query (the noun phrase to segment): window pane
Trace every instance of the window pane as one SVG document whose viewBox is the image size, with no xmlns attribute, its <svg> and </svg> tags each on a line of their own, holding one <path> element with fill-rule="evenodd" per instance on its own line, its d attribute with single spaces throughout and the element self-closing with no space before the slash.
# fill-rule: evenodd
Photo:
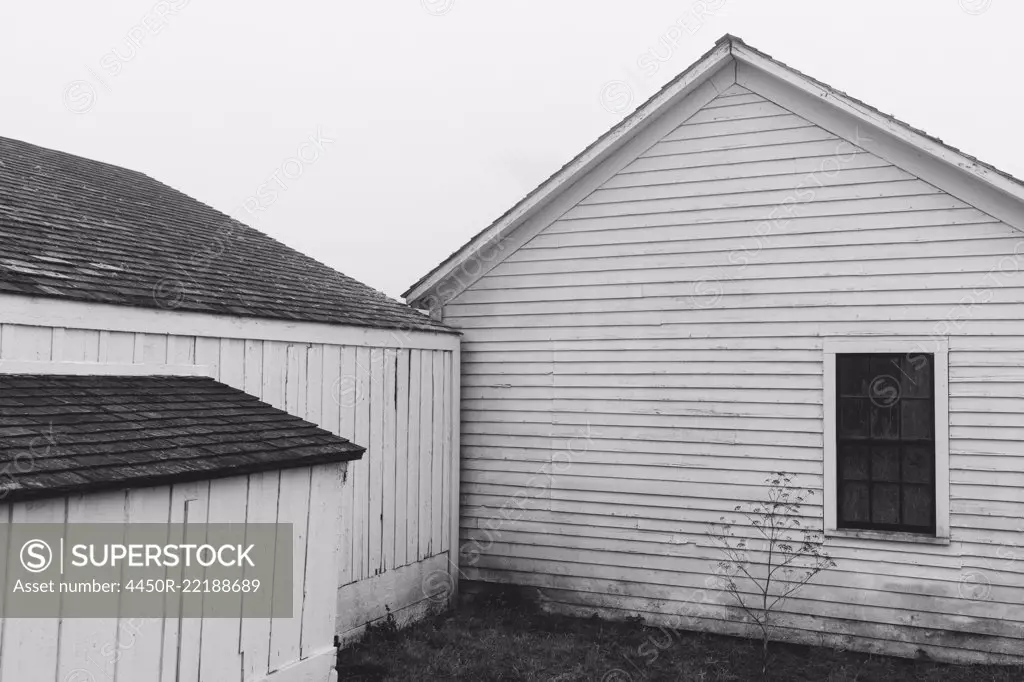
<svg viewBox="0 0 1024 682">
<path fill-rule="evenodd" d="M 903 495 L 903 524 L 910 526 L 928 527 L 932 525 L 933 494 L 929 486 L 904 486 Z"/>
<path fill-rule="evenodd" d="M 879 524 L 899 524 L 899 506 L 900 488 L 899 484 L 881 483 L 874 483 L 872 487 L 872 499 L 871 522 Z"/>
<path fill-rule="evenodd" d="M 871 449 L 872 455 L 871 474 L 872 480 L 876 481 L 896 483 L 900 482 L 899 459 L 899 446 L 873 446 Z"/>
<path fill-rule="evenodd" d="M 901 439 L 906 440 L 924 439 L 931 440 L 933 432 L 932 426 L 933 416 L 933 402 L 928 400 L 904 398 L 901 402 L 900 410 L 901 414 Z"/>
<path fill-rule="evenodd" d="M 904 357 L 902 364 L 901 388 L 904 396 L 927 398 L 932 398 L 932 377 L 933 355 L 920 353 L 911 353 Z"/>
<path fill-rule="evenodd" d="M 839 448 L 839 475 L 842 480 L 869 480 L 869 450 L 867 446 L 856 444 L 842 444 Z"/>
<path fill-rule="evenodd" d="M 890 407 L 897 403 L 901 394 L 901 387 L 900 356 L 874 355 L 869 358 L 869 379 L 868 394 L 874 404 L 884 408 Z"/>
<path fill-rule="evenodd" d="M 857 398 L 839 397 L 839 413 L 838 436 L 842 438 L 868 438 L 870 434 L 869 415 L 870 402 L 865 398 Z"/>
<path fill-rule="evenodd" d="M 897 440 L 899 437 L 899 424 L 900 404 L 897 402 L 889 407 L 879 407 L 872 403 L 870 414 L 870 435 L 872 439 L 889 440 Z"/>
<path fill-rule="evenodd" d="M 852 396 L 866 396 L 868 387 L 868 356 L 852 355 L 837 355 L 838 388 L 841 395 Z"/>
<path fill-rule="evenodd" d="M 870 521 L 868 494 L 868 484 L 844 482 L 841 487 L 841 497 L 839 507 L 839 519 L 844 522 L 851 523 L 865 523 Z"/>
<path fill-rule="evenodd" d="M 928 445 L 904 445 L 902 474 L 904 482 L 933 484 L 932 465 L 934 456 L 932 446 Z"/>
</svg>

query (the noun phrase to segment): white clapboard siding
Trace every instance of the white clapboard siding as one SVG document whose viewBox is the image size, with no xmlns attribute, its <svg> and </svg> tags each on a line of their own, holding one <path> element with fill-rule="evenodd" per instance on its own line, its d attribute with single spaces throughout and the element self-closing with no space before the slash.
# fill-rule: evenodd
<svg viewBox="0 0 1024 682">
<path fill-rule="evenodd" d="M 828 544 L 839 564 L 784 607 L 782 628 L 793 640 L 814 643 L 823 629 L 838 643 L 867 650 L 961 660 L 1019 661 L 1024 626 L 1024 522 L 1024 279 L 1021 234 L 1003 222 L 749 90 L 735 87 L 656 142 L 444 306 L 443 320 L 464 331 L 461 392 L 462 501 L 459 542 L 469 546 L 462 570 L 468 579 L 539 587 L 546 603 L 568 613 L 634 615 L 693 628 L 746 635 L 732 605 L 705 584 L 718 555 L 705 537 L 706 526 L 764 494 L 767 474 L 785 469 L 818 494 L 804 510 L 806 522 L 821 527 L 824 418 L 822 337 L 833 335 L 949 336 L 951 542 L 930 544 L 834 538 Z"/>
<path fill-rule="evenodd" d="M 451 510 L 457 499 L 458 453 L 454 447 L 459 412 L 448 407 L 456 388 L 458 341 L 453 337 L 402 331 L 387 334 L 388 346 L 305 343 L 267 339 L 226 338 L 40 326 L 6 323 L 0 311 L 0 373 L 8 361 L 19 371 L 49 363 L 95 363 L 99 365 L 141 365 L 159 373 L 167 366 L 199 365 L 206 374 L 367 448 L 363 459 L 349 464 L 344 485 L 337 481 L 339 514 L 325 519 L 315 514 L 309 530 L 339 548 L 336 564 L 317 563 L 315 571 L 306 571 L 320 595 L 316 607 L 272 633 L 269 622 L 246 622 L 234 636 L 234 659 L 199 658 L 202 642 L 229 630 L 227 624 L 217 624 L 206 630 L 191 622 L 183 623 L 180 647 L 177 628 L 161 629 L 161 645 L 182 653 L 182 680 L 202 678 L 233 680 L 240 669 L 245 680 L 258 679 L 319 647 L 319 640 L 307 637 L 307 630 L 344 611 L 348 620 L 336 623 L 337 633 L 353 639 L 368 624 L 394 611 L 404 624 L 446 605 L 453 592 L 424 590 L 420 582 L 428 559 L 457 581 L 457 566 L 447 558 L 451 543 Z M 351 601 L 368 588 L 357 583 L 412 565 L 410 569 L 385 579 L 395 586 L 393 599 Z M 249 493 L 249 505 L 263 505 L 280 494 L 280 476 L 266 474 Z M 315 511 L 326 491 L 315 486 L 305 504 Z M 177 652 L 173 660 L 163 657 L 164 673 L 178 665 Z M 208 513 L 222 514 L 215 498 Z M 323 592 L 325 581 L 332 583 L 330 598 Z M 324 566 L 333 572 L 329 579 L 319 572 Z M 447 584 L 434 579 L 435 588 Z"/>
</svg>

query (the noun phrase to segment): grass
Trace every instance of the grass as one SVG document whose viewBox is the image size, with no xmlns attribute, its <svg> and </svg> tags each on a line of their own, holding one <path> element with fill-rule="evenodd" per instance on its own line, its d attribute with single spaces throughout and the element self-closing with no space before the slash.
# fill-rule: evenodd
<svg viewBox="0 0 1024 682">
<path fill-rule="evenodd" d="M 750 640 L 688 632 L 670 632 L 646 627 L 639 621 L 616 622 L 546 615 L 499 594 L 398 631 L 389 623 L 371 630 L 361 642 L 339 653 L 339 680 L 355 682 L 418 682 L 435 680 L 477 682 L 650 682 L 674 680 L 704 682 L 760 680 L 760 643 Z M 1024 669 L 1017 667 L 957 666 L 794 645 L 773 645 L 773 680 L 849 682 L 914 682 L 938 680 L 945 682 L 1022 682 Z"/>
</svg>

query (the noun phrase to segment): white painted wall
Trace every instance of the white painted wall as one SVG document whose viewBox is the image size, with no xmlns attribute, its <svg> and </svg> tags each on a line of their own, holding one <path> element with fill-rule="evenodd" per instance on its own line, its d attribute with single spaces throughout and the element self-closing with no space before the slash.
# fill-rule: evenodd
<svg viewBox="0 0 1024 682">
<path fill-rule="evenodd" d="M 709 609 L 690 626 L 724 633 L 745 633 L 727 596 L 705 587 L 717 554 L 703 534 L 707 525 L 743 502 L 762 498 L 766 473 L 784 468 L 819 493 L 809 512 L 820 529 L 823 476 L 823 338 L 852 335 L 904 335 L 949 338 L 950 542 L 934 545 L 833 536 L 827 546 L 839 563 L 786 605 L 783 636 L 798 641 L 953 660 L 1021 661 L 1024 619 L 1024 321 L 1024 277 L 1019 273 L 1024 242 L 1016 229 L 888 162 L 878 141 L 857 147 L 768 98 L 770 82 L 751 75 L 746 88 L 736 85 L 692 110 L 692 98 L 650 125 L 667 130 L 631 158 L 613 158 L 568 192 L 597 183 L 529 240 L 443 308 L 443 321 L 464 331 L 461 542 L 467 551 L 462 574 L 471 579 L 536 587 L 549 607 L 570 613 L 644 617 L 670 626 L 710 597 Z M 805 115 L 827 105 L 807 103 Z"/>
<path fill-rule="evenodd" d="M 139 373 L 201 372 L 367 448 L 364 458 L 349 465 L 347 483 L 339 492 L 342 509 L 337 587 L 337 633 L 345 642 L 359 635 L 366 623 L 385 617 L 388 607 L 403 623 L 450 604 L 459 575 L 448 554 L 458 501 L 457 430 L 459 343 L 458 335 L 231 318 L 0 295 L 0 372 Z M 377 577 L 394 587 L 375 601 L 359 598 L 368 587 L 360 584 Z"/>
<path fill-rule="evenodd" d="M 293 587 L 295 595 L 292 618 L 203 619 L 193 618 L 0 619 L 0 679 L 4 682 L 87 682 L 93 680 L 168 682 L 232 681 L 239 682 L 274 682 L 327 681 L 337 655 L 333 644 L 335 603 L 322 597 L 334 591 L 341 543 L 334 530 L 341 519 L 341 497 L 347 463 L 336 463 L 184 484 L 106 492 L 0 505 L 0 523 L 73 523 L 77 522 L 136 523 L 293 523 Z M 17 561 L 17 554 L 11 554 L 6 561 Z"/>
</svg>

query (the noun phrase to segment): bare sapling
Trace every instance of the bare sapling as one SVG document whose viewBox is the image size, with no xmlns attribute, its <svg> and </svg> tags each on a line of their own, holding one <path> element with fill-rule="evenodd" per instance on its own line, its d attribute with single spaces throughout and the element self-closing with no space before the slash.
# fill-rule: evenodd
<svg viewBox="0 0 1024 682">
<path fill-rule="evenodd" d="M 824 570 L 836 567 L 836 563 L 824 549 L 822 533 L 811 528 L 801 512 L 802 506 L 816 493 L 812 490 L 795 486 L 792 474 L 777 471 L 764 480 L 768 487 L 767 499 L 749 504 L 746 512 L 740 504 L 733 511 L 741 512 L 747 521 L 737 523 L 723 516 L 718 524 L 711 524 L 706 534 L 724 556 L 717 564 L 720 587 L 729 593 L 753 625 L 762 642 L 762 679 L 767 679 L 769 663 L 769 645 L 776 623 L 776 613 L 786 600 Z"/>
</svg>

